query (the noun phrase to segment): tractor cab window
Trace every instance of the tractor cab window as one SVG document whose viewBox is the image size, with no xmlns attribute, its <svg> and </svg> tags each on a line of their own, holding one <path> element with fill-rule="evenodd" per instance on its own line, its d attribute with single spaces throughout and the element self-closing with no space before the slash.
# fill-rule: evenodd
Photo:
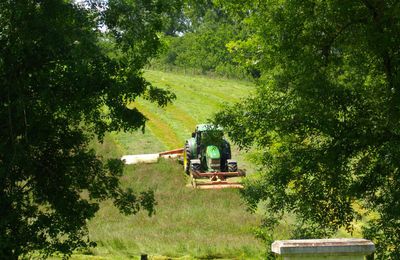
<svg viewBox="0 0 400 260">
<path fill-rule="evenodd" d="M 219 130 L 217 130 L 211 129 L 213 130 L 209 130 L 202 132 L 202 143 L 207 146 L 211 144 L 216 145 L 218 145 L 221 141 L 223 138 L 223 132 Z"/>
</svg>

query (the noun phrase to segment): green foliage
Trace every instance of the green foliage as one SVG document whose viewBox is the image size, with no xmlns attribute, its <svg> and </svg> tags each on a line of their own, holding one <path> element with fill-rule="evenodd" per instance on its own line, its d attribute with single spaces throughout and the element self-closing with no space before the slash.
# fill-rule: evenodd
<svg viewBox="0 0 400 260">
<path fill-rule="evenodd" d="M 398 51 L 400 22 L 400 8 L 397 1 L 338 1 L 291 1 L 272 0 L 261 2 L 247 0 L 245 4 L 225 0 L 226 8 L 244 14 L 247 10 L 246 19 L 254 28 L 255 34 L 249 38 L 243 49 L 243 43 L 239 42 L 230 44 L 239 53 L 251 54 L 249 60 L 255 60 L 261 73 L 257 94 L 241 103 L 227 108 L 216 116 L 216 122 L 221 123 L 229 133 L 231 138 L 244 148 L 255 145 L 264 151 L 258 160 L 262 168 L 261 178 L 247 186 L 243 193 L 252 209 L 261 204 L 278 217 L 284 212 L 290 212 L 296 215 L 300 224 L 293 235 L 303 237 L 313 235 L 323 237 L 342 227 L 351 232 L 353 221 L 357 221 L 361 212 L 354 209 L 355 204 L 361 205 L 366 215 L 377 214 L 377 218 L 370 218 L 364 227 L 364 236 L 377 242 L 378 258 L 387 259 L 398 259 L 400 255 L 399 221 L 400 181 L 399 173 L 400 161 L 399 123 L 400 111 L 400 56 Z"/>
<path fill-rule="evenodd" d="M 45 1 L 26 0 L 22 1 L 1 1 L 0 6 L 0 85 L 2 92 L 0 99 L 1 136 L 0 147 L 0 254 L 2 258 L 13 259 L 36 252 L 45 257 L 57 251 L 68 256 L 74 249 L 94 245 L 87 238 L 86 222 L 98 211 L 100 201 L 111 199 L 120 210 L 127 214 L 135 213 L 141 208 L 148 210 L 149 214 L 153 213 L 154 200 L 152 191 L 145 191 L 136 196 L 131 190 L 121 188 L 119 180 L 123 173 L 122 164 L 119 160 L 101 160 L 88 146 L 89 140 L 96 135 L 101 141 L 106 132 L 116 130 L 134 130 L 144 126 L 146 119 L 138 110 L 126 108 L 128 104 L 141 95 L 162 106 L 170 102 L 175 96 L 169 92 L 155 89 L 142 76 L 141 69 L 156 52 L 160 44 L 156 33 L 162 30 L 163 17 L 167 15 L 170 4 L 165 1 L 124 1 L 110 0 L 106 4 L 102 1 L 89 1 L 83 6 L 70 1 L 58 0 Z M 110 40 L 115 56 L 111 55 L 99 38 Z M 107 25 L 107 32 L 100 33 L 99 25 Z"/>
<path fill-rule="evenodd" d="M 232 20 L 225 12 L 211 1 L 203 1 L 192 3 L 189 1 L 183 6 L 182 15 L 190 26 L 178 36 L 167 36 L 163 39 L 165 44 L 164 51 L 157 60 L 153 62 L 153 66 L 158 66 L 163 65 L 195 70 L 203 74 L 211 74 L 239 78 L 246 78 L 246 72 L 233 58 L 226 45 L 231 41 L 241 39 L 245 33 L 240 22 Z"/>
</svg>

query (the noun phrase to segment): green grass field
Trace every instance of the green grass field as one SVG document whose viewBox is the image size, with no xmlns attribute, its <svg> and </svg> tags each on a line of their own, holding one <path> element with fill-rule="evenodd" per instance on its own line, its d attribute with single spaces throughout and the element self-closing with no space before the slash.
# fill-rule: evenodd
<svg viewBox="0 0 400 260">
<path fill-rule="evenodd" d="M 142 99 L 140 99 L 131 106 L 138 108 L 149 120 L 146 125 L 144 134 L 140 131 L 132 133 L 111 133 L 106 136 L 106 145 L 114 147 L 113 149 L 101 148 L 103 150 L 107 149 L 106 156 L 117 157 L 127 154 L 154 153 L 165 150 L 183 147 L 185 140 L 189 138 L 196 125 L 197 124 L 207 122 L 212 116 L 216 112 L 226 104 L 230 104 L 242 100 L 253 91 L 252 83 L 225 79 L 216 79 L 199 76 L 188 76 L 180 74 L 168 73 L 156 71 L 146 71 L 145 76 L 153 85 L 173 91 L 177 97 L 173 104 L 163 108 Z M 247 162 L 245 154 L 239 153 L 235 147 L 233 147 L 233 157 L 239 159 L 240 167 L 251 170 L 251 165 Z M 96 145 L 99 150 L 100 147 Z"/>
<path fill-rule="evenodd" d="M 148 254 L 153 259 L 259 259 L 263 257 L 264 248 L 262 242 L 255 239 L 252 229 L 260 224 L 261 217 L 247 212 L 238 190 L 195 190 L 186 186 L 188 181 L 180 165 L 175 161 L 163 160 L 156 164 L 127 166 L 122 181 L 124 185 L 131 187 L 138 191 L 145 189 L 154 189 L 157 202 L 156 214 L 150 218 L 144 211 L 135 216 L 123 216 L 108 202 L 103 203 L 101 209 L 89 225 L 90 238 L 98 243 L 98 247 L 84 254 L 75 254 L 74 259 L 136 259 L 143 253 Z M 105 157 L 119 157 L 125 154 L 154 153 L 183 146 L 184 142 L 190 135 L 196 124 L 204 122 L 226 103 L 239 101 L 254 89 L 249 83 L 234 81 L 151 71 L 145 71 L 145 77 L 156 86 L 170 89 L 176 94 L 177 98 L 173 105 L 162 108 L 143 100 L 131 105 L 138 108 L 149 120 L 144 134 L 140 131 L 133 133 L 111 133 L 107 135 L 103 144 L 94 144 L 95 149 Z M 239 166 L 250 168 L 249 164 L 244 161 L 245 155 L 239 154 L 235 148 L 234 157 L 238 158 Z"/>
</svg>

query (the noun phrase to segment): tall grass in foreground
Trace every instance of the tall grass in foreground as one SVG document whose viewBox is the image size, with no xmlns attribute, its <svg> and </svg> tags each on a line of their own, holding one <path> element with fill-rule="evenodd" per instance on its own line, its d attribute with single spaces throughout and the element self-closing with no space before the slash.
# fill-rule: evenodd
<svg viewBox="0 0 400 260">
<path fill-rule="evenodd" d="M 161 160 L 158 164 L 128 166 L 122 181 L 125 186 L 129 186 L 136 190 L 141 190 L 150 188 L 155 189 L 156 198 L 158 203 L 156 214 L 150 218 L 144 211 L 135 216 L 123 216 L 109 202 L 105 202 L 95 218 L 90 222 L 89 227 L 91 239 L 97 242 L 98 247 L 90 251 L 92 255 L 105 257 L 111 259 L 125 259 L 137 257 L 143 252 L 152 256 L 163 256 L 171 258 L 179 257 L 207 259 L 221 258 L 230 259 L 255 259 L 262 258 L 264 252 L 262 243 L 255 239 L 252 228 L 258 225 L 260 220 L 258 216 L 247 213 L 237 190 L 195 190 L 186 186 L 187 180 L 179 164 L 175 161 Z"/>
<path fill-rule="evenodd" d="M 97 242 L 98 247 L 90 250 L 85 254 L 77 254 L 72 258 L 79 259 L 136 259 L 143 253 L 149 254 L 154 259 L 169 259 L 173 258 L 186 259 L 212 259 L 216 258 L 233 259 L 258 259 L 263 257 L 264 248 L 262 242 L 256 239 L 252 229 L 259 225 L 261 216 L 248 213 L 237 190 L 195 190 L 185 186 L 188 182 L 181 166 L 177 162 L 161 160 L 158 164 L 127 166 L 122 181 L 124 185 L 138 191 L 154 188 L 157 202 L 156 216 L 148 217 L 145 211 L 135 216 L 125 216 L 120 214 L 109 201 L 103 203 L 100 210 L 94 219 L 89 222 L 89 238 Z M 214 79 L 153 71 L 146 71 L 145 77 L 156 86 L 170 89 L 178 96 L 173 105 L 162 108 L 143 100 L 133 104 L 149 118 L 145 133 L 139 131 L 132 133 L 108 133 L 102 145 L 93 141 L 92 146 L 103 158 L 118 158 L 125 154 L 154 153 L 171 148 L 178 148 L 183 146 L 185 139 L 189 138 L 196 124 L 204 122 L 226 102 L 238 101 L 252 90 L 250 83 L 223 79 Z M 240 168 L 245 162 L 235 148 L 233 157 L 238 159 Z"/>
</svg>

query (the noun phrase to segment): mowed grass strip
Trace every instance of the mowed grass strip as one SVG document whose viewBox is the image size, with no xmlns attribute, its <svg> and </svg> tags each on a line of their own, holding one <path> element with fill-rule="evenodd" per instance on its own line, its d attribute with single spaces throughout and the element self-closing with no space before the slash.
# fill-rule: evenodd
<svg viewBox="0 0 400 260">
<path fill-rule="evenodd" d="M 170 85 L 174 89 L 178 87 L 185 91 L 192 91 L 198 94 L 207 95 L 217 100 L 219 99 L 232 102 L 239 101 L 243 97 L 248 95 L 253 89 L 252 84 L 246 81 L 241 81 L 226 79 L 211 78 L 204 76 L 197 76 L 163 72 L 158 71 L 146 70 L 145 75 L 146 79 L 153 83 L 162 85 L 166 83 Z"/>
<path fill-rule="evenodd" d="M 174 149 L 182 146 L 182 141 L 178 137 L 175 131 L 171 128 L 169 124 L 160 118 L 160 116 L 150 111 L 147 107 L 137 101 L 134 105 L 137 109 L 149 119 L 146 124 L 146 127 L 150 129 L 154 136 L 163 142 L 168 149 Z M 154 153 L 160 152 L 162 151 L 154 151 Z"/>
<path fill-rule="evenodd" d="M 176 105 L 171 105 L 167 107 L 166 106 L 166 111 L 170 116 L 171 114 L 171 119 L 174 121 L 180 122 L 184 127 L 184 130 L 189 129 L 194 129 L 196 125 L 198 122 L 188 113 L 187 113 L 179 107 Z"/>
<path fill-rule="evenodd" d="M 191 76 L 179 74 L 147 70 L 144 75 L 150 82 L 156 86 L 171 90 L 176 94 L 177 100 L 173 103 L 183 111 L 184 111 L 196 120 L 196 122 L 202 122 L 208 119 L 226 103 L 230 104 L 234 102 L 239 101 L 250 94 L 254 89 L 252 83 L 232 80 L 208 78 L 201 76 Z"/>
<path fill-rule="evenodd" d="M 157 139 L 162 142 L 169 149 L 175 149 L 183 146 L 185 140 L 190 137 L 190 134 L 194 129 L 197 124 L 206 122 L 218 111 L 223 107 L 225 103 L 231 103 L 239 100 L 249 94 L 252 90 L 252 86 L 250 83 L 231 80 L 227 80 L 215 79 L 198 76 L 193 76 L 155 71 L 145 71 L 145 77 L 154 85 L 166 89 L 168 89 L 176 94 L 177 98 L 173 103 L 165 108 L 161 108 L 151 102 L 141 99 L 137 100 L 134 105 L 149 118 L 148 127 Z"/>
<path fill-rule="evenodd" d="M 166 74 L 161 74 L 159 79 L 153 81 L 153 77 L 150 77 L 148 80 L 156 86 L 168 89 L 172 91 L 176 94 L 177 98 L 174 102 L 174 105 L 180 108 L 180 110 L 187 114 L 191 117 L 197 122 L 203 122 L 210 118 L 212 115 L 214 113 L 222 108 L 222 104 L 228 100 L 217 98 L 213 95 L 209 93 L 209 88 L 201 88 L 203 85 L 195 86 L 202 89 L 198 91 L 193 90 L 192 86 L 191 79 L 181 75 L 177 75 L 176 77 L 167 79 L 163 76 Z M 147 72 L 145 75 L 147 79 Z"/>
<path fill-rule="evenodd" d="M 168 149 L 163 142 L 153 134 L 153 132 L 146 126 L 144 133 L 140 130 L 132 133 L 123 133 L 125 132 L 112 133 L 113 138 L 119 145 L 122 148 L 123 152 L 121 155 L 138 154 L 154 153 L 160 151 L 164 151 Z"/>
<path fill-rule="evenodd" d="M 168 147 L 172 149 L 183 147 L 185 140 L 190 137 L 190 134 L 198 123 L 193 117 L 184 111 L 183 111 L 177 106 L 173 104 L 165 108 L 161 108 L 145 100 L 139 99 L 135 104 L 139 110 L 144 112 L 144 113 L 149 119 L 148 123 L 147 125 L 156 137 Z M 150 117 L 156 118 L 157 119 L 152 121 Z M 174 137 L 171 137 L 170 133 L 173 133 Z M 174 147 L 170 147 L 173 143 Z"/>
<path fill-rule="evenodd" d="M 146 71 L 145 76 L 153 85 L 170 90 L 176 94 L 177 98 L 172 104 L 164 108 L 161 108 L 147 100 L 139 99 L 130 105 L 137 107 L 149 120 L 146 126 L 146 133 L 137 132 L 132 134 L 120 133 L 113 133 L 114 138 L 119 145 L 124 148 L 126 154 L 151 153 L 156 153 L 161 151 L 183 147 L 185 140 L 189 138 L 191 133 L 197 124 L 207 122 L 212 116 L 216 112 L 222 108 L 224 104 L 239 100 L 251 92 L 252 88 L 250 83 L 231 80 L 215 79 L 199 76 L 190 76 L 179 74 L 154 71 Z M 128 138 L 131 134 L 132 138 Z"/>
</svg>

